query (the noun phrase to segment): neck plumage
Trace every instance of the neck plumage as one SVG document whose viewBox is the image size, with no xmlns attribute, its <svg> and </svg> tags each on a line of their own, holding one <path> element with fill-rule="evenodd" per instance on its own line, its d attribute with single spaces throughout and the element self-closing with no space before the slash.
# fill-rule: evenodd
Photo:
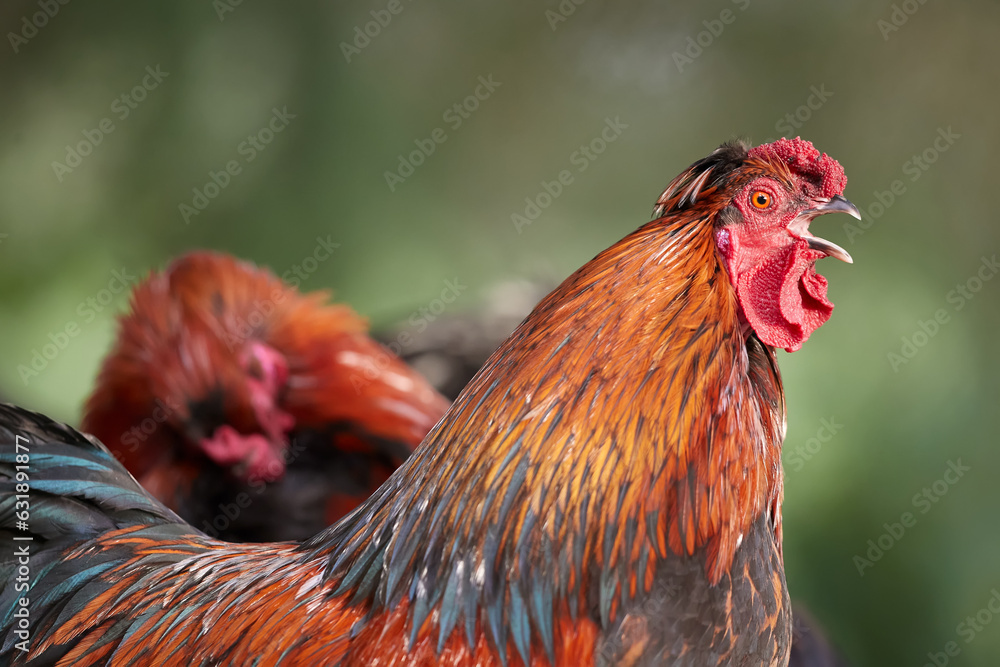
<svg viewBox="0 0 1000 667">
<path fill-rule="evenodd" d="M 744 532 L 763 511 L 780 512 L 780 446 L 784 425 L 783 395 L 771 350 L 741 332 L 735 294 L 714 245 L 713 218 L 679 214 L 649 223 L 591 261 L 547 297 L 496 352 L 406 464 L 355 513 L 305 545 L 313 554 L 329 558 L 328 572 L 339 579 L 339 591 L 380 610 L 408 600 L 413 637 L 432 611 L 439 611 L 440 643 L 456 627 L 464 627 L 471 644 L 477 618 L 487 621 L 497 645 L 524 645 L 533 632 L 551 647 L 554 613 L 600 609 L 597 621 L 607 625 L 622 601 L 641 595 L 650 587 L 658 562 L 668 557 L 702 557 L 710 582 L 716 582 L 728 568 Z"/>
</svg>

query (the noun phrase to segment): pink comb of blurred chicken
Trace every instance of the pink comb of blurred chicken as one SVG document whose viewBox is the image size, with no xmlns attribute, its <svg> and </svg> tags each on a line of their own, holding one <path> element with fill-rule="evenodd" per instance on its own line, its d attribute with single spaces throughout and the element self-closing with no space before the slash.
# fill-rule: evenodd
<svg viewBox="0 0 1000 667">
<path fill-rule="evenodd" d="M 822 154 L 808 141 L 797 137 L 793 139 L 783 138 L 769 144 L 763 144 L 752 149 L 747 153 L 750 158 L 780 159 L 800 175 L 814 178 L 820 182 L 820 197 L 831 197 L 844 192 L 847 180 L 843 167 L 834 159 L 826 154 Z"/>
</svg>

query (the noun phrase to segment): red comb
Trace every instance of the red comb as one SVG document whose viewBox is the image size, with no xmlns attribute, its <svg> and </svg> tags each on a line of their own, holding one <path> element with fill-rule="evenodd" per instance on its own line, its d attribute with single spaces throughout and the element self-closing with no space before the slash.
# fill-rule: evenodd
<svg viewBox="0 0 1000 667">
<path fill-rule="evenodd" d="M 825 154 L 821 154 L 809 141 L 797 137 L 793 139 L 781 139 L 769 144 L 763 144 L 752 149 L 748 153 L 749 157 L 759 158 L 780 159 L 799 174 L 820 180 L 821 197 L 829 197 L 842 193 L 846 185 L 846 176 L 843 168 L 836 160 Z"/>
</svg>

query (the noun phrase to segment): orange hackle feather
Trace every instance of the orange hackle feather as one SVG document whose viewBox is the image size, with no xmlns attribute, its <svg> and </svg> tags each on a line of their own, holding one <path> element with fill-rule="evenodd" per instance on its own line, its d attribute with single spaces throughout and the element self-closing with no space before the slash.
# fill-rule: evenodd
<svg viewBox="0 0 1000 667">
<path fill-rule="evenodd" d="M 781 444 L 786 410 L 774 354 L 742 321 L 733 285 L 719 255 L 714 235 L 739 188 L 763 175 L 794 188 L 794 175 L 771 155 L 751 156 L 741 145 L 728 145 L 693 166 L 667 187 L 657 206 L 657 217 L 593 259 L 544 299 L 491 358 L 410 458 L 354 513 L 301 545 L 228 545 L 195 534 L 180 523 L 107 532 L 63 554 L 52 578 L 98 563 L 113 563 L 95 576 L 85 605 L 63 618 L 43 617 L 43 636 L 24 659 L 56 654 L 71 645 L 74 658 L 58 664 L 374 665 L 527 666 L 690 664 L 785 665 L 791 636 L 781 557 Z"/>
</svg>

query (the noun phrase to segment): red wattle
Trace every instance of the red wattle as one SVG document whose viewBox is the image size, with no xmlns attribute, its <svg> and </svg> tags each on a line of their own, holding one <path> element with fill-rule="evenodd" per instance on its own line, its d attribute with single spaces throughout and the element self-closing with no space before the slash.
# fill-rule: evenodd
<svg viewBox="0 0 1000 667">
<path fill-rule="evenodd" d="M 790 352 L 798 350 L 814 331 L 828 320 L 834 305 L 826 298 L 827 280 L 815 272 L 814 262 L 825 254 L 810 249 L 802 242 L 789 245 L 740 274 L 737 293 L 745 316 L 760 339 L 768 345 L 783 348 Z"/>
<path fill-rule="evenodd" d="M 204 452 L 219 465 L 226 468 L 241 467 L 240 476 L 246 479 L 258 479 L 268 482 L 281 478 L 285 470 L 285 464 L 279 447 L 260 434 L 241 434 L 229 425 L 223 425 L 216 430 L 212 437 L 204 439 L 201 443 Z"/>
</svg>

